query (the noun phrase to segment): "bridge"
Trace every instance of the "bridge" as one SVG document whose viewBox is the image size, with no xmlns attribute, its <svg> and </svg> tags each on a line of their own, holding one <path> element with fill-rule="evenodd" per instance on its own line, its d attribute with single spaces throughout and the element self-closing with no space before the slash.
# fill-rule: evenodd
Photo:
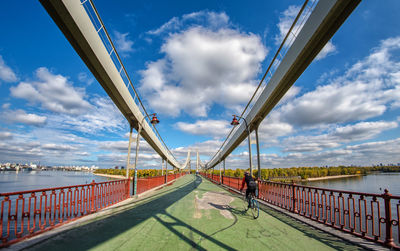
<svg viewBox="0 0 400 251">
<path fill-rule="evenodd" d="M 216 249 L 239 250 L 251 247 L 257 249 L 377 249 L 386 247 L 399 249 L 399 213 L 400 197 L 393 196 L 387 191 L 383 194 L 368 194 L 309 187 L 261 180 L 258 184 L 258 199 L 261 204 L 260 217 L 255 221 L 244 208 L 239 189 L 241 179 L 224 176 L 225 160 L 247 137 L 249 147 L 249 167 L 252 174 L 251 132 L 255 131 L 258 174 L 260 179 L 261 172 L 258 136 L 258 126 L 264 120 L 361 1 L 321 0 L 309 7 L 305 2 L 261 80 L 254 94 L 240 116 L 234 117 L 232 124 L 237 126 L 232 129 L 219 149 L 207 163 L 201 164 L 197 158 L 196 168 L 198 175 L 190 174 L 190 151 L 184 163 L 180 164 L 168 148 L 155 126 L 158 122 L 156 114 L 148 114 L 128 74 L 100 16 L 91 0 L 63 0 L 59 1 L 41 0 L 42 5 L 104 89 L 130 124 L 130 131 L 127 161 L 127 179 L 116 181 L 47 189 L 0 194 L 1 202 L 1 212 L 2 246 L 14 245 L 10 248 L 87 250 L 91 249 L 194 249 L 205 250 Z M 165 175 L 149 178 L 137 178 L 137 166 L 140 136 L 162 157 Z M 135 163 L 130 162 L 133 129 L 137 130 Z M 132 197 L 130 191 L 129 171 L 134 168 Z M 168 164 L 177 171 L 173 174 L 168 174 Z M 219 176 L 212 170 L 221 164 Z M 295 34 L 294 27 L 298 27 L 302 28 Z M 293 39 L 289 39 L 289 34 L 294 34 Z"/>
</svg>

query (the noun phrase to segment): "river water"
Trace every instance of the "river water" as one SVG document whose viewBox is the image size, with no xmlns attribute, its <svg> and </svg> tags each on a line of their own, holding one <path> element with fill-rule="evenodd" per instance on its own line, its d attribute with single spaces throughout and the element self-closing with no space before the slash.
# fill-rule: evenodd
<svg viewBox="0 0 400 251">
<path fill-rule="evenodd" d="M 45 188 L 78 185 L 86 184 L 91 183 L 94 179 L 96 183 L 97 182 L 102 182 L 107 181 L 111 179 L 105 177 L 97 176 L 89 172 L 60 171 L 24 171 L 20 172 L 10 171 L 0 171 L 0 193 L 1 193 L 30 190 Z"/>
<path fill-rule="evenodd" d="M 358 176 L 343 178 L 322 180 L 316 181 L 303 182 L 304 185 L 311 186 L 326 188 L 358 192 L 371 193 L 381 194 L 384 193 L 384 189 L 388 189 L 392 195 L 400 195 L 400 173 L 376 173 L 363 176 Z"/>
</svg>

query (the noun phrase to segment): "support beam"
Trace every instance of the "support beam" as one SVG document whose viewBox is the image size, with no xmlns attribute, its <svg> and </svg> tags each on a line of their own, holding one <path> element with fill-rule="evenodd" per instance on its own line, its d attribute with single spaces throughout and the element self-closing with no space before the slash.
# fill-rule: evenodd
<svg viewBox="0 0 400 251">
<path fill-rule="evenodd" d="M 199 169 L 200 160 L 199 159 L 199 152 L 197 151 L 196 167 L 196 173 L 198 173 Z"/>
<path fill-rule="evenodd" d="M 132 139 L 132 134 L 133 128 L 131 125 L 130 130 L 129 138 L 128 149 L 128 154 L 127 158 L 126 171 L 126 177 L 128 180 L 129 176 L 130 160 L 131 147 Z"/>
<path fill-rule="evenodd" d="M 258 179 L 261 180 L 261 171 L 260 154 L 259 146 L 258 129 L 259 128 L 258 125 L 255 129 L 256 141 L 257 152 L 257 156 L 258 172 Z"/>
<path fill-rule="evenodd" d="M 168 161 L 166 161 L 165 164 L 165 183 L 169 182 L 168 181 Z"/>
<path fill-rule="evenodd" d="M 222 163 L 220 163 L 219 170 L 219 184 L 221 184 L 222 180 L 222 166 L 221 168 Z"/>
<path fill-rule="evenodd" d="M 248 151 L 249 157 L 250 173 L 251 177 L 253 175 L 252 173 L 253 167 L 252 162 L 252 158 L 251 143 L 251 134 L 249 130 L 248 133 L 248 147 L 249 153 Z"/>
<path fill-rule="evenodd" d="M 225 169 L 226 171 L 225 166 L 225 158 L 223 161 L 223 173 L 222 180 L 222 184 L 224 184 L 224 182 L 223 181 L 225 180 L 223 180 L 225 175 Z"/>
</svg>

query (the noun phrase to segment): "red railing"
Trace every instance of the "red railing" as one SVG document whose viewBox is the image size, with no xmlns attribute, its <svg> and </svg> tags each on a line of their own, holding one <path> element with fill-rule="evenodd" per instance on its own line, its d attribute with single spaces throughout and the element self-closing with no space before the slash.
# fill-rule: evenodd
<svg viewBox="0 0 400 251">
<path fill-rule="evenodd" d="M 138 178 L 137 187 L 137 193 L 139 194 L 154 188 L 162 185 L 170 181 L 174 180 L 187 174 L 188 173 L 177 173 L 175 174 L 170 174 L 166 176 L 147 177 L 145 178 Z"/>
<path fill-rule="evenodd" d="M 400 196 L 392 196 L 386 189 L 384 194 L 373 194 L 329 189 L 291 184 L 266 181 L 259 181 L 258 197 L 263 201 L 324 224 L 348 233 L 385 245 L 385 246 L 400 250 L 400 229 L 399 225 L 400 213 Z M 240 189 L 241 182 L 240 178 L 224 176 L 222 179 L 225 186 L 236 189 Z M 212 175 L 200 173 L 205 177 L 214 181 Z"/>
<path fill-rule="evenodd" d="M 96 183 L 94 181 L 90 184 L 43 189 L 27 191 L 4 193 L 0 193 L 1 209 L 0 221 L 1 239 L 0 247 L 7 246 L 29 237 L 49 230 L 76 219 L 117 203 L 129 197 L 129 180 L 121 180 Z"/>
<path fill-rule="evenodd" d="M 221 176 L 213 174 L 203 173 L 201 173 L 199 174 L 207 178 L 215 183 L 219 184 L 223 184 L 228 187 L 238 190 L 241 188 L 242 178 L 226 176 Z M 246 184 L 245 187 L 246 189 Z"/>
</svg>

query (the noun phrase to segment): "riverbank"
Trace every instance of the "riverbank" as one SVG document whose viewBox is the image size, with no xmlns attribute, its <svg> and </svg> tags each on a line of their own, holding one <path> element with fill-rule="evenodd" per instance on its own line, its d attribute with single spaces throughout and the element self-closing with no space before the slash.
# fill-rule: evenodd
<svg viewBox="0 0 400 251">
<path fill-rule="evenodd" d="M 313 178 L 309 178 L 302 180 L 305 181 L 316 181 L 332 179 L 336 179 L 352 177 L 358 176 L 362 176 L 364 174 L 355 174 L 353 175 L 340 175 L 332 176 L 328 176 Z"/>
<path fill-rule="evenodd" d="M 118 179 L 125 179 L 125 176 L 121 175 L 113 175 L 107 174 L 93 173 L 95 175 L 109 178 Z M 129 178 L 132 179 L 132 177 Z"/>
</svg>

